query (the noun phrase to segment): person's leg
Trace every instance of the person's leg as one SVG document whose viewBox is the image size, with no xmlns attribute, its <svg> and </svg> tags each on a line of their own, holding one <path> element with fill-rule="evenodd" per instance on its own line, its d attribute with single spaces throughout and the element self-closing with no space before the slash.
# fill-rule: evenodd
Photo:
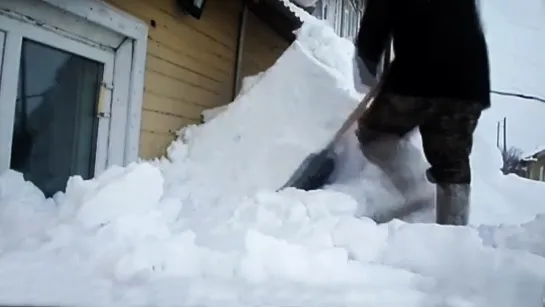
<svg viewBox="0 0 545 307">
<path fill-rule="evenodd" d="M 426 123 L 420 126 L 422 136 L 424 152 L 431 166 L 427 172 L 428 179 L 437 185 L 436 206 L 436 220 L 437 224 L 460 225 L 467 225 L 469 220 L 470 204 L 470 191 L 471 177 L 470 156 L 473 144 L 473 135 L 482 111 L 481 107 L 478 103 L 441 99 L 433 101 L 436 105 L 435 112 Z"/>
<path fill-rule="evenodd" d="M 358 121 L 358 126 L 356 135 L 361 146 L 365 147 L 375 142 L 384 138 L 401 138 L 421 124 L 425 122 L 431 112 L 432 103 L 428 100 L 416 97 L 410 97 L 392 94 L 381 94 L 376 98 Z"/>
<path fill-rule="evenodd" d="M 378 223 L 387 222 L 395 218 L 402 218 L 414 211 L 420 210 L 425 204 L 420 200 L 419 191 L 415 191 L 415 174 L 409 170 L 411 161 L 406 160 L 407 156 L 411 156 L 410 152 L 421 152 L 416 146 L 412 148 L 410 142 L 401 142 L 401 138 L 418 126 L 426 121 L 432 111 L 430 101 L 426 99 L 393 95 L 382 95 L 371 105 L 364 115 L 358 122 L 358 129 L 356 133 L 359 140 L 361 150 L 368 162 L 381 169 L 398 191 L 404 197 L 404 201 L 389 204 L 377 210 L 372 217 Z"/>
</svg>

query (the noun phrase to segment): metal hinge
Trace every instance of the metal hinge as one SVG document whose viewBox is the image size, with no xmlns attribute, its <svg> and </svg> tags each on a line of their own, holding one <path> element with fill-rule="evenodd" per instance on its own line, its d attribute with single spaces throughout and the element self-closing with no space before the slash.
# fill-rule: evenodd
<svg viewBox="0 0 545 307">
<path fill-rule="evenodd" d="M 98 100 L 97 108 L 97 112 L 96 116 L 99 118 L 109 118 L 110 116 L 109 108 L 106 107 L 106 100 L 105 102 L 107 91 L 108 91 L 112 92 L 114 87 L 113 88 L 113 84 L 110 84 L 103 82 L 100 85 L 99 95 Z"/>
<path fill-rule="evenodd" d="M 105 88 L 105 89 L 112 90 L 114 89 L 114 85 L 111 83 L 102 82 L 101 85 L 101 86 Z"/>
</svg>

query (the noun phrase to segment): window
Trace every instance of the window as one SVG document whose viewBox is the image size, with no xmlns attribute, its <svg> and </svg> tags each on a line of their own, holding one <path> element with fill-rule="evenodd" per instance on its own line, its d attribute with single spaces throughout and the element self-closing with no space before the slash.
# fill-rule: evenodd
<svg viewBox="0 0 545 307">
<path fill-rule="evenodd" d="M 344 37 L 349 37 L 350 35 L 350 19 L 351 13 L 350 15 L 351 10 L 349 1 L 348 0 L 344 0 L 343 3 L 341 21 L 341 36 Z"/>
<path fill-rule="evenodd" d="M 356 37 L 359 26 L 360 19 L 358 10 L 356 4 L 351 0 L 346 0 L 342 1 L 342 10 L 342 14 L 339 15 L 338 18 L 341 19 L 341 33 L 340 31 L 341 36 L 345 37 L 353 41 Z"/>
<path fill-rule="evenodd" d="M 15 110 L 11 153 L 10 168 L 23 173 L 27 179 L 33 182 L 49 196 L 62 189 L 70 176 L 77 174 L 88 180 L 94 175 L 99 120 L 96 109 L 105 64 L 44 45 L 28 39 L 23 39 L 19 73 L 19 79 Z"/>
<path fill-rule="evenodd" d="M 545 181 L 545 166 L 541 165 L 543 166 L 540 166 L 539 175 L 539 180 L 541 181 Z"/>
<path fill-rule="evenodd" d="M 324 16 L 324 4 L 322 0 L 318 0 L 315 4 L 315 8 L 314 11 L 312 15 L 318 19 L 325 19 Z"/>
<path fill-rule="evenodd" d="M 144 31 L 131 39 L 123 34 L 91 23 L 92 17 L 85 8 L 102 12 L 95 6 L 106 6 L 98 1 L 88 0 L 85 5 L 62 4 L 64 10 L 69 11 L 76 9 L 87 16 L 87 20 L 65 13 L 45 0 L 4 1 L 0 5 L 0 44 L 1 48 L 0 113 L 0 172 L 10 168 L 18 171 L 35 184 L 48 196 L 64 189 L 68 176 L 79 175 L 87 180 L 113 164 L 123 165 L 135 160 L 137 156 L 140 114 L 141 100 L 143 88 L 143 70 L 145 62 L 140 60 L 145 53 L 145 45 L 135 45 L 148 34 Z M 125 20 L 120 16 L 119 23 L 136 22 Z M 136 145 L 129 144 L 136 139 Z M 136 113 L 138 120 L 133 120 Z"/>
</svg>

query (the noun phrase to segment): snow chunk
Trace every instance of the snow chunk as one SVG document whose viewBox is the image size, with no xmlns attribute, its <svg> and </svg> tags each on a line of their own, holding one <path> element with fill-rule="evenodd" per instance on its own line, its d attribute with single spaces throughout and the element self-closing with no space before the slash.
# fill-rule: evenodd
<svg viewBox="0 0 545 307">
<path fill-rule="evenodd" d="M 124 169 L 112 168 L 100 176 L 95 181 L 83 182 L 79 177 L 72 177 L 67 187 L 67 194 L 70 197 L 65 199 L 66 205 L 75 208 L 79 207 L 75 218 L 86 227 L 90 228 L 105 224 L 124 215 L 145 212 L 157 204 L 163 193 L 163 179 L 159 170 L 147 163 L 133 164 Z"/>
</svg>

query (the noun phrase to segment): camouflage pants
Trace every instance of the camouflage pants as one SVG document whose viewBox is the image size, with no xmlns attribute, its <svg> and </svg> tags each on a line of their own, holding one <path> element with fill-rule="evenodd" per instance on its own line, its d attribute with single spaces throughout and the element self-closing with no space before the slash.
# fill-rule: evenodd
<svg viewBox="0 0 545 307">
<path fill-rule="evenodd" d="M 428 172 L 428 178 L 438 184 L 465 184 L 471 182 L 471 171 L 469 158 L 473 144 L 473 135 L 482 111 L 481 105 L 477 102 L 473 102 L 450 99 L 436 98 L 432 99 L 402 96 L 391 94 L 383 94 L 378 96 L 366 112 L 358 121 L 358 127 L 357 136 L 364 150 L 366 145 L 387 135 L 393 135 L 397 137 L 402 137 L 415 128 L 419 128 L 422 138 L 424 153 L 431 166 Z"/>
</svg>

